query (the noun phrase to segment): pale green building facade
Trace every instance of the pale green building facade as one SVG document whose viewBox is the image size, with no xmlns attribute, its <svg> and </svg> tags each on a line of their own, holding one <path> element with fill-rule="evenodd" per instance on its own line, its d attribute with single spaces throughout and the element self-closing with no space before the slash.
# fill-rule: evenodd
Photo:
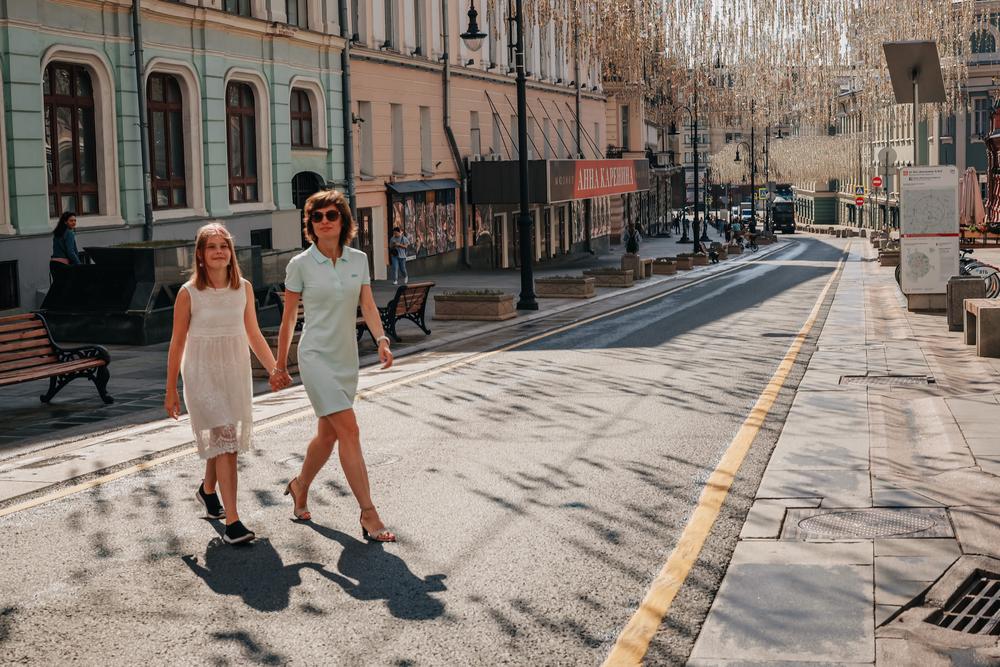
<svg viewBox="0 0 1000 667">
<path fill-rule="evenodd" d="M 0 0 L 0 74 L 2 86 L 0 137 L 0 235 L 0 314 L 36 309 L 49 283 L 48 262 L 52 245 L 51 232 L 61 211 L 77 212 L 79 247 L 143 240 L 144 216 L 140 132 L 149 131 L 153 184 L 153 240 L 193 239 L 196 228 L 208 221 L 225 222 L 239 244 L 291 249 L 300 245 L 299 207 L 303 198 L 322 185 L 339 184 L 344 180 L 341 52 L 338 0 L 143 0 L 141 14 L 147 108 L 140 115 L 133 51 L 131 0 Z"/>
</svg>

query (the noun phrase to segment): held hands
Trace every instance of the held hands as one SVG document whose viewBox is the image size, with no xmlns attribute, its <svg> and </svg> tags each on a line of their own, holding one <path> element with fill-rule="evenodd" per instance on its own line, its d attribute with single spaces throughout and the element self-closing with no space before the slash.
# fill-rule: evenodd
<svg viewBox="0 0 1000 667">
<path fill-rule="evenodd" d="M 169 417 L 176 419 L 178 419 L 181 412 L 180 400 L 176 388 L 168 388 L 164 402 L 164 407 Z"/>
<path fill-rule="evenodd" d="M 269 383 L 272 391 L 279 391 L 291 385 L 292 381 L 290 375 L 286 369 L 275 368 L 270 375 L 269 379 Z"/>
</svg>

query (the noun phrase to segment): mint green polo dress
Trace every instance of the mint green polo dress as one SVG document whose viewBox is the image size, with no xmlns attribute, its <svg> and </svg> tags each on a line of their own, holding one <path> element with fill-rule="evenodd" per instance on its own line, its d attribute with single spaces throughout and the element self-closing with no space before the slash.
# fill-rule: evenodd
<svg viewBox="0 0 1000 667">
<path fill-rule="evenodd" d="M 304 325 L 298 348 L 298 364 L 300 377 L 316 415 L 320 417 L 352 408 L 358 385 L 359 362 L 356 333 L 356 319 L 361 287 L 371 283 L 367 255 L 363 252 L 346 246 L 336 264 L 313 246 L 292 258 L 286 268 L 285 289 L 300 293 L 304 307 Z"/>
</svg>

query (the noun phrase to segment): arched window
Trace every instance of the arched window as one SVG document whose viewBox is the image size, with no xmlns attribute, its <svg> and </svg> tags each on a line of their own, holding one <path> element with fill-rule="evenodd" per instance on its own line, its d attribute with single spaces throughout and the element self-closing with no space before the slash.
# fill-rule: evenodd
<svg viewBox="0 0 1000 667">
<path fill-rule="evenodd" d="M 309 94 L 301 89 L 293 88 L 291 92 L 290 107 L 291 139 L 291 146 L 297 148 L 312 148 L 315 144 L 313 137 L 313 117 Z"/>
<path fill-rule="evenodd" d="M 182 208 L 188 206 L 185 175 L 183 112 L 183 100 L 180 86 L 173 74 L 153 73 L 147 79 L 147 107 L 153 203 L 153 209 Z"/>
<path fill-rule="evenodd" d="M 987 30 L 982 30 L 972 35 L 971 40 L 971 49 L 972 53 L 992 53 L 996 52 L 996 42 L 995 38 L 991 32 Z"/>
<path fill-rule="evenodd" d="M 43 83 L 46 159 L 48 186 L 48 204 L 50 217 L 57 217 L 64 211 L 72 211 L 80 215 L 97 215 L 100 209 L 98 179 L 94 91 L 91 76 L 85 67 L 73 63 L 52 62 L 45 68 Z"/>
<path fill-rule="evenodd" d="M 230 203 L 259 202 L 257 152 L 257 131 L 255 115 L 255 102 L 253 90 L 249 84 L 238 82 L 230 82 L 226 88 L 229 166 Z"/>
</svg>

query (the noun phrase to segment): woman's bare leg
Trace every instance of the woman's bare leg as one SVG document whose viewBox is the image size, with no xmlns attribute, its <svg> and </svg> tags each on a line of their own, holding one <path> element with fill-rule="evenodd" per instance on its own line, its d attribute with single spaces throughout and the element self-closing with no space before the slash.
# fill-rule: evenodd
<svg viewBox="0 0 1000 667">
<path fill-rule="evenodd" d="M 340 446 L 339 451 L 340 461 L 349 485 L 357 500 L 362 511 L 362 525 L 370 534 L 386 528 L 371 500 L 369 479 L 360 443 L 360 433 L 353 408 L 325 416 L 336 433 Z"/>
<path fill-rule="evenodd" d="M 337 435 L 335 431 L 325 418 L 319 418 L 316 434 L 308 445 L 307 452 L 300 471 L 296 479 L 292 483 L 292 489 L 300 508 L 306 506 L 309 489 L 316 476 L 329 459 L 337 441 Z"/>
<path fill-rule="evenodd" d="M 218 480 L 224 506 L 226 510 L 225 523 L 229 525 L 239 520 L 236 501 L 238 484 L 237 473 L 237 453 L 222 453 L 210 460 L 215 463 L 215 470 Z"/>
</svg>

